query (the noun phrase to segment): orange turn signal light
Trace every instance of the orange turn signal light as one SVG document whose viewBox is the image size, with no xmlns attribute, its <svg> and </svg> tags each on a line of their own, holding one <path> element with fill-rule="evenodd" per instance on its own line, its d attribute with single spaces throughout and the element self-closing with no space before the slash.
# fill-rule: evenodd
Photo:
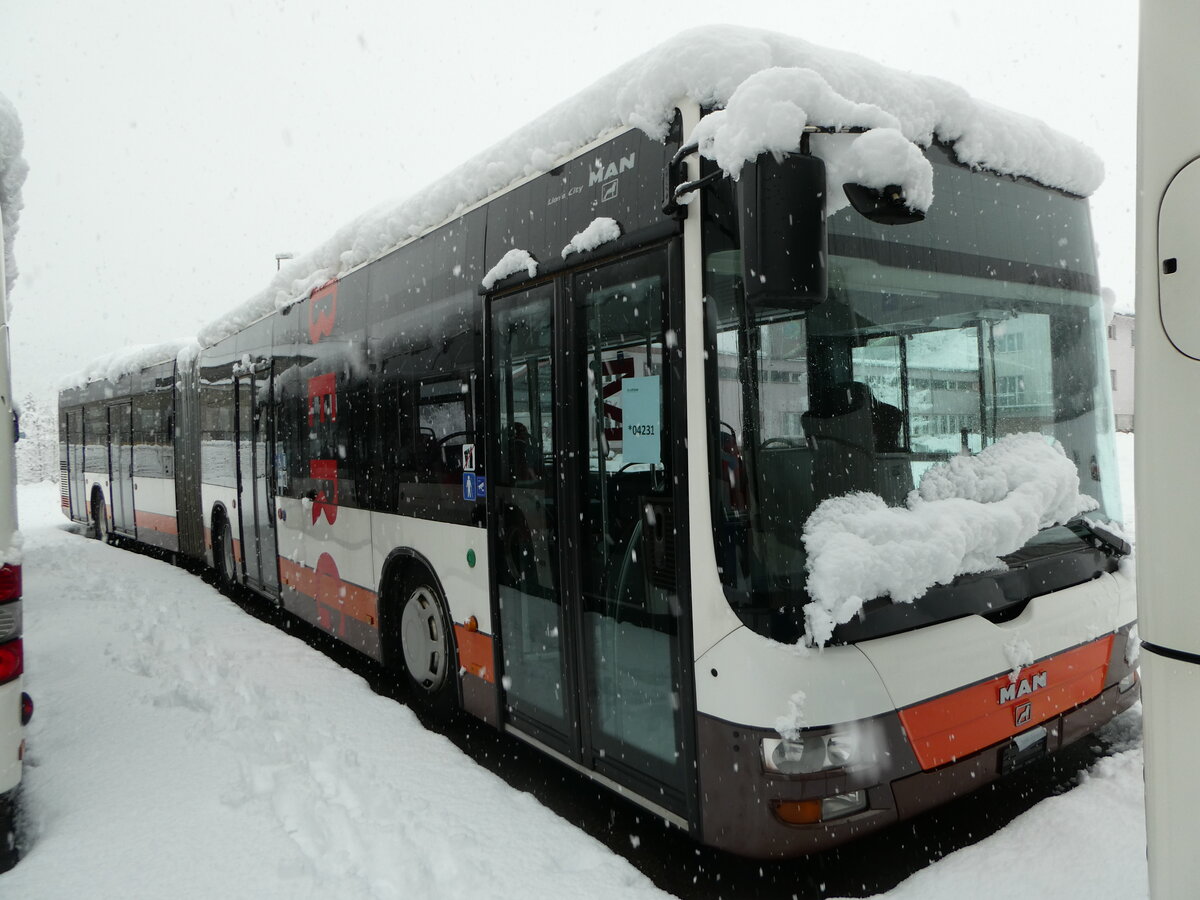
<svg viewBox="0 0 1200 900">
<path fill-rule="evenodd" d="M 783 822 L 787 824 L 799 825 L 804 824 L 814 824 L 820 822 L 822 817 L 822 802 L 819 798 L 795 801 L 773 801 L 772 805 L 775 816 Z"/>
<path fill-rule="evenodd" d="M 478 622 L 476 616 L 470 616 L 465 623 L 465 630 L 473 633 L 478 631 Z"/>
</svg>

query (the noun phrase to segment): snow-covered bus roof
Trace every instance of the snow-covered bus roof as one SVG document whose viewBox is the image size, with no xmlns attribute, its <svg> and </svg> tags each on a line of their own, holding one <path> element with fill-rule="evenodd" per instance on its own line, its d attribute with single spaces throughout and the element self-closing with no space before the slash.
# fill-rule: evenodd
<svg viewBox="0 0 1200 900">
<path fill-rule="evenodd" d="M 138 372 L 151 366 L 166 362 L 173 362 L 180 358 L 194 356 L 199 348 L 195 338 L 183 338 L 152 344 L 136 345 L 120 349 L 92 360 L 82 370 L 64 377 L 58 385 L 60 391 L 82 388 L 91 382 L 106 380 L 115 382 L 125 375 Z"/>
<path fill-rule="evenodd" d="M 381 204 L 342 227 L 329 240 L 285 265 L 265 289 L 203 328 L 198 337 L 208 347 L 268 314 L 304 298 L 316 288 L 386 253 L 523 179 L 549 169 L 603 135 L 622 128 L 636 127 L 657 141 L 665 138 L 677 103 L 689 99 L 707 108 L 727 109 L 744 85 L 742 114 L 721 116 L 719 127 L 708 117 L 689 139 L 699 140 L 701 152 L 735 176 L 743 160 L 768 150 L 795 149 L 803 124 L 858 125 L 926 147 L 936 140 L 949 145 L 960 163 L 1007 175 L 1022 176 L 1077 195 L 1091 195 L 1103 179 L 1103 165 L 1094 151 L 1042 122 L 971 97 L 965 90 L 941 79 L 896 70 L 850 52 L 824 48 L 792 36 L 736 26 L 706 26 L 684 32 L 623 65 L 407 199 Z M 933 193 L 915 190 L 926 207 Z M 112 373 L 112 359 L 100 369 Z"/>
<path fill-rule="evenodd" d="M 14 107 L 4 95 L 0 93 L 0 209 L 3 215 L 3 245 L 5 284 L 4 297 L 10 297 L 12 288 L 17 276 L 17 269 L 13 253 L 13 243 L 18 226 L 18 217 L 23 205 L 21 192 L 28 170 L 28 166 L 22 156 L 23 134 L 20 120 Z"/>
<path fill-rule="evenodd" d="M 1095 191 L 1104 176 L 1102 162 L 1089 148 L 1040 121 L 970 97 L 965 90 L 943 80 L 890 68 L 853 53 L 821 47 L 795 37 L 735 26 L 708 26 L 686 31 L 625 64 L 404 201 L 382 204 L 341 228 L 329 240 L 285 266 L 263 291 L 205 327 L 198 337 L 204 346 L 218 342 L 256 319 L 306 296 L 311 290 L 390 250 L 526 177 L 548 169 L 608 131 L 633 126 L 655 139 L 664 139 L 677 102 L 688 98 L 707 108 L 725 108 L 738 88 L 756 74 L 779 69 L 815 72 L 826 89 L 820 104 L 807 97 L 776 96 L 756 107 L 772 121 L 760 121 L 757 133 L 746 135 L 744 121 L 726 123 L 730 132 L 719 142 L 707 133 L 709 152 L 726 169 L 730 164 L 721 153 L 777 148 L 779 122 L 789 138 L 810 107 L 814 124 L 889 125 L 915 144 L 928 147 L 935 139 L 950 145 L 959 162 L 1003 174 L 1027 177 L 1050 187 L 1085 196 Z M 816 121 L 830 115 L 857 117 L 861 122 Z M 805 84 L 803 79 L 776 79 L 772 85 Z"/>
</svg>

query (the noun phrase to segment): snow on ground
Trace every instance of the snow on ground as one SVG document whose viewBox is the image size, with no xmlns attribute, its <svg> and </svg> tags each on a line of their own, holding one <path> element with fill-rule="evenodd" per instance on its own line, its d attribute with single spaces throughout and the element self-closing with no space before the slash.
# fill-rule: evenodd
<svg viewBox="0 0 1200 900">
<path fill-rule="evenodd" d="M 334 897 L 593 898 L 666 896 L 622 858 L 474 763 L 446 739 L 425 729 L 406 707 L 374 694 L 362 680 L 307 645 L 249 616 L 194 576 L 157 561 L 86 540 L 63 530 L 56 485 L 23 486 L 19 495 L 25 539 L 26 684 L 39 706 L 30 727 L 25 789 L 32 841 L 25 860 L 0 879 L 0 897 L 29 898 L 281 898 Z M 884 895 L 895 900 L 1036 897 L 1130 900 L 1147 896 L 1139 707 L 1107 727 L 1114 751 L 1083 775 L 1079 787 L 1040 803 L 994 835 L 926 867 Z M 1132 532 L 1132 436 L 1118 436 L 1128 531 Z"/>
<path fill-rule="evenodd" d="M 22 487 L 21 513 L 27 538 L 25 562 L 26 686 L 38 705 L 30 729 L 25 791 L 33 844 L 17 868 L 0 877 L 0 896 L 18 898 L 384 898 L 665 897 L 625 860 L 471 761 L 446 739 L 425 729 L 407 707 L 374 694 L 361 679 L 289 635 L 254 619 L 188 572 L 63 531 L 55 485 Z"/>
</svg>

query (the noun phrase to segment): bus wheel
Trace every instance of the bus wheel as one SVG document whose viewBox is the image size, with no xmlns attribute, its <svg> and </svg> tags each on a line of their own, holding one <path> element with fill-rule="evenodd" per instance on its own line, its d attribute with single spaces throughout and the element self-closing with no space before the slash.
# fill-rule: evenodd
<svg viewBox="0 0 1200 900">
<path fill-rule="evenodd" d="M 234 555 L 234 546 L 231 526 L 227 518 L 222 516 L 216 520 L 220 523 L 214 530 L 216 535 L 214 549 L 214 557 L 219 581 L 223 586 L 232 587 L 236 582 L 236 563 Z"/>
<path fill-rule="evenodd" d="M 431 711 L 447 712 L 454 706 L 454 656 L 448 616 L 439 592 L 429 576 L 418 575 L 405 581 L 402 588 L 400 609 L 398 609 L 400 649 L 405 670 L 418 703 Z"/>
<path fill-rule="evenodd" d="M 106 543 L 110 542 L 111 535 L 108 528 L 106 506 L 102 496 L 98 491 L 93 494 L 91 505 L 91 517 L 92 521 L 91 536 L 96 539 Z"/>
</svg>

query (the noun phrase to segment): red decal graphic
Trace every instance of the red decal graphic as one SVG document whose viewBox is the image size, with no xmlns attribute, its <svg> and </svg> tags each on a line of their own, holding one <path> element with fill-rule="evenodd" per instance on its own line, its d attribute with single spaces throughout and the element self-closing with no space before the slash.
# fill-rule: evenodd
<svg viewBox="0 0 1200 900">
<path fill-rule="evenodd" d="M 321 422 L 330 421 L 337 422 L 336 373 L 330 373 L 308 379 L 308 423 L 311 427 L 314 423 L 314 415 Z"/>
<path fill-rule="evenodd" d="M 337 300 L 337 282 L 333 281 L 312 293 L 309 305 L 309 335 L 311 343 L 317 343 L 322 339 L 332 334 L 336 318 Z"/>
<path fill-rule="evenodd" d="M 328 491 L 323 489 L 319 490 L 312 506 L 312 523 L 315 524 L 320 516 L 324 515 L 330 525 L 335 523 L 337 516 L 338 492 L 338 466 L 336 460 L 311 460 L 310 465 L 310 477 L 314 479 L 329 482 L 332 490 Z"/>
<path fill-rule="evenodd" d="M 601 396 L 606 399 L 619 393 L 622 388 L 622 378 L 631 377 L 635 374 L 635 365 L 632 356 L 602 363 L 603 377 L 612 379 L 605 382 L 601 390 Z M 611 442 L 618 442 L 622 440 L 623 411 L 621 407 L 611 403 L 605 402 L 602 407 L 605 418 L 604 438 Z"/>
</svg>

